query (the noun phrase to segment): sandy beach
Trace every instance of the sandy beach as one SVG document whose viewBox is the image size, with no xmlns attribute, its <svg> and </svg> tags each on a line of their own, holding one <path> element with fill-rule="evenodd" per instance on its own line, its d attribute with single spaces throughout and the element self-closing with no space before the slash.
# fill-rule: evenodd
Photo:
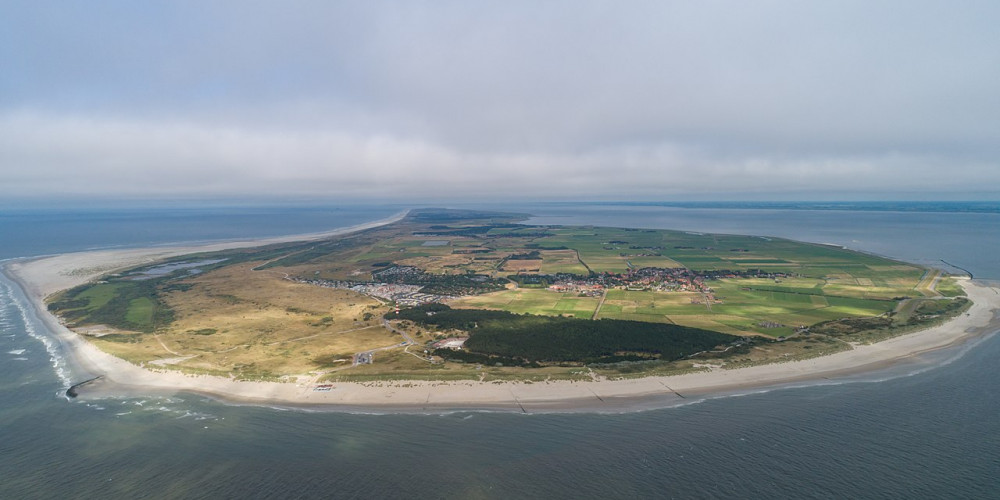
<svg viewBox="0 0 1000 500">
<path fill-rule="evenodd" d="M 221 377 L 187 375 L 169 370 L 155 371 L 140 367 L 103 352 L 67 328 L 45 310 L 44 298 L 51 294 L 86 282 L 113 270 L 183 254 L 326 237 L 374 227 L 401 219 L 405 212 L 383 220 L 330 232 L 250 241 L 235 241 L 190 246 L 84 252 L 7 262 L 3 272 L 22 287 L 48 329 L 64 347 L 78 376 L 88 374 L 102 378 L 84 389 L 80 394 L 130 394 L 192 392 L 236 403 L 321 407 L 336 409 L 366 408 L 379 410 L 422 411 L 475 408 L 515 411 L 539 411 L 623 409 L 642 404 L 666 405 L 682 402 L 685 398 L 833 378 L 885 368 L 930 351 L 959 345 L 1000 329 L 996 314 L 1000 307 L 1000 290 L 973 280 L 960 281 L 973 305 L 967 312 L 947 323 L 871 345 L 857 345 L 851 350 L 812 359 L 735 369 L 722 369 L 665 377 L 580 382 L 504 383 L 406 381 L 373 383 L 336 383 L 330 391 L 319 392 L 309 383 L 244 382 Z"/>
</svg>

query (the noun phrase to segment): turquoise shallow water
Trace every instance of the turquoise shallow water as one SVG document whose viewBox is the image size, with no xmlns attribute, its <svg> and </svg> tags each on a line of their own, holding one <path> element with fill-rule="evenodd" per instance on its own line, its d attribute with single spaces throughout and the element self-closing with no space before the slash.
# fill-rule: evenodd
<svg viewBox="0 0 1000 500">
<path fill-rule="evenodd" d="M 831 385 L 813 386 L 713 399 L 675 408 L 620 414 L 532 415 L 464 412 L 441 415 L 376 415 L 290 411 L 269 408 L 228 406 L 193 395 L 108 399 L 84 404 L 61 397 L 65 386 L 45 345 L 31 335 L 45 336 L 16 290 L 4 281 L 0 293 L 0 498 L 333 498 L 348 497 L 439 498 L 636 497 L 675 498 L 789 497 L 800 498 L 992 498 L 1000 488 L 1000 370 L 1000 342 L 994 336 L 965 351 L 930 355 L 912 365 Z M 647 227 L 697 226 L 706 231 L 751 232 L 849 244 L 899 258 L 919 247 L 926 262 L 943 258 L 988 277 L 1000 277 L 1000 264 L 977 255 L 997 247 L 1000 221 L 988 214 L 897 214 L 785 212 L 691 212 L 667 207 L 613 210 L 583 207 L 530 207 L 533 212 L 573 223 L 619 221 Z M 29 245 L 34 253 L 54 253 L 88 246 L 133 245 L 190 239 L 181 227 L 150 241 L 134 238 L 114 220 L 75 219 L 72 226 L 95 236 L 88 242 L 48 238 L 43 222 L 22 213 L 18 233 L 3 232 L 0 257 L 22 256 Z M 329 216 L 294 232 L 326 229 L 360 222 Z M 202 231 L 227 224 L 225 215 L 213 214 Z M 876 248 L 865 246 L 879 234 L 891 241 Z M 153 225 L 162 213 L 137 214 Z M 3 249 L 13 233 L 24 242 Z M 274 214 L 275 222 L 295 214 Z M 395 212 L 389 208 L 371 220 Z"/>
</svg>

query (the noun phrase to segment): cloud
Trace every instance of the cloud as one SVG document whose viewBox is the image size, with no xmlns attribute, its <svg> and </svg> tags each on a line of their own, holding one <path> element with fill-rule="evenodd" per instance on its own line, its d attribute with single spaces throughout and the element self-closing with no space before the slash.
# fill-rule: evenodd
<svg viewBox="0 0 1000 500">
<path fill-rule="evenodd" d="M 938 2 L 847 2 L 830 3 L 766 2 L 662 2 L 342 3 L 299 1 L 277 4 L 220 1 L 195 7 L 184 2 L 69 2 L 59 10 L 30 3 L 0 7 L 0 148 L 0 181 L 27 193 L 143 194 L 161 196 L 348 194 L 379 196 L 530 196 L 655 198 L 692 194 L 707 197 L 769 192 L 855 191 L 960 193 L 996 184 L 1000 149 L 1000 36 L 993 25 L 1000 8 L 995 2 L 966 2 L 944 8 Z"/>
<path fill-rule="evenodd" d="M 113 192 L 134 196 L 231 196 L 245 194 L 280 196 L 310 195 L 464 199 L 482 197 L 658 197 L 695 194 L 806 191 L 818 184 L 829 190 L 884 190 L 886 186 L 905 190 L 933 186 L 940 191 L 959 189 L 965 181 L 947 169 L 948 158 L 917 157 L 895 154 L 864 157 L 758 157 L 730 156 L 681 144 L 661 143 L 599 148 L 571 153 L 468 152 L 428 141 L 387 135 L 359 135 L 344 131 L 251 129 L 177 122 L 112 120 L 23 114 L 0 116 L 0 173 L 7 187 L 19 193 L 97 195 Z M 983 166 L 976 171 L 980 182 L 1000 182 L 1000 171 Z"/>
</svg>

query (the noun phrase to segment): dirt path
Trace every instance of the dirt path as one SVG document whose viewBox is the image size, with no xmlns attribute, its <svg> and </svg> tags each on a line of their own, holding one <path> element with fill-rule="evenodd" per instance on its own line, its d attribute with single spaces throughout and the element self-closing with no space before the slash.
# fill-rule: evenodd
<svg viewBox="0 0 1000 500">
<path fill-rule="evenodd" d="M 158 334 L 154 333 L 154 337 L 161 346 L 168 352 L 176 356 L 177 356 L 181 357 L 186 355 L 177 352 L 166 346 L 166 345 L 161 339 Z"/>
<path fill-rule="evenodd" d="M 598 319 L 598 316 L 601 310 L 601 309 L 605 302 L 607 294 L 607 290 L 606 288 L 603 292 L 603 293 L 595 311 L 592 317 L 592 321 Z"/>
</svg>

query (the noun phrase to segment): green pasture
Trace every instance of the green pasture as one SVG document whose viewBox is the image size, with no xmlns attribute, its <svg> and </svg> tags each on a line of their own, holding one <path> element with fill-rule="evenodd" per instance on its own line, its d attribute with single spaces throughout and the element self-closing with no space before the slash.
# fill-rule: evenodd
<svg viewBox="0 0 1000 500">
<path fill-rule="evenodd" d="M 591 297 L 581 297 L 574 293 L 553 292 L 546 289 L 533 289 L 519 288 L 463 298 L 449 303 L 453 308 L 479 308 L 503 310 L 520 314 L 552 315 L 571 315 L 578 318 L 591 318 L 599 302 L 599 298 Z"/>
<path fill-rule="evenodd" d="M 144 327 L 151 325 L 153 320 L 154 304 L 150 298 L 144 297 L 140 297 L 130 301 L 128 307 L 125 317 L 127 322 Z"/>
<path fill-rule="evenodd" d="M 690 292 L 672 292 L 609 290 L 598 317 L 603 318 L 677 324 L 739 334 L 756 333 L 774 336 L 788 335 L 797 327 L 845 317 L 876 316 L 892 310 L 897 304 L 893 301 L 825 295 L 815 288 L 800 288 L 810 293 L 794 292 L 795 287 L 789 287 L 786 291 L 745 289 L 738 280 L 712 282 L 716 297 L 722 302 L 705 305 L 701 294 Z M 595 309 L 599 299 L 540 289 L 519 289 L 466 298 L 454 303 L 454 307 L 499 309 L 517 313 L 548 315 L 570 314 L 576 317 L 590 317 Z M 786 326 L 776 328 L 767 328 L 761 325 L 764 321 Z M 691 303 L 694 298 L 700 303 Z"/>
<path fill-rule="evenodd" d="M 944 278 L 937 284 L 936 288 L 937 292 L 946 297 L 950 297 L 965 296 L 964 292 L 956 280 L 952 278 Z"/>
<path fill-rule="evenodd" d="M 119 281 L 108 283 L 102 283 L 71 290 L 55 298 L 51 303 L 50 308 L 54 308 L 63 317 L 80 324 L 106 324 L 127 330 L 150 331 L 154 329 L 157 320 L 156 311 L 155 289 L 151 282 L 139 281 Z M 169 310 L 163 310 L 161 320 L 169 317 Z"/>
<path fill-rule="evenodd" d="M 589 227 L 547 228 L 552 235 L 534 239 L 533 243 L 544 248 L 566 247 L 577 250 L 582 260 L 595 272 L 624 272 L 630 261 L 634 267 L 676 267 L 683 266 L 696 270 L 734 270 L 763 269 L 777 272 L 796 273 L 819 278 L 832 274 L 862 275 L 885 281 L 894 279 L 919 280 L 924 269 L 880 257 L 859 253 L 833 246 L 804 243 L 778 238 L 732 235 L 695 234 L 677 231 Z M 644 253 L 660 253 L 662 257 L 639 257 Z"/>
<path fill-rule="evenodd" d="M 124 283 L 101 283 L 87 288 L 73 298 L 78 299 L 82 299 L 87 301 L 87 305 L 75 309 L 84 309 L 88 312 L 103 307 L 116 296 L 116 292 L 124 286 Z"/>
<path fill-rule="evenodd" d="M 575 251 L 571 250 L 551 250 L 540 252 L 542 257 L 541 273 L 545 274 L 568 273 L 580 275 L 585 275 L 589 273 L 587 269 L 578 259 Z"/>
</svg>

